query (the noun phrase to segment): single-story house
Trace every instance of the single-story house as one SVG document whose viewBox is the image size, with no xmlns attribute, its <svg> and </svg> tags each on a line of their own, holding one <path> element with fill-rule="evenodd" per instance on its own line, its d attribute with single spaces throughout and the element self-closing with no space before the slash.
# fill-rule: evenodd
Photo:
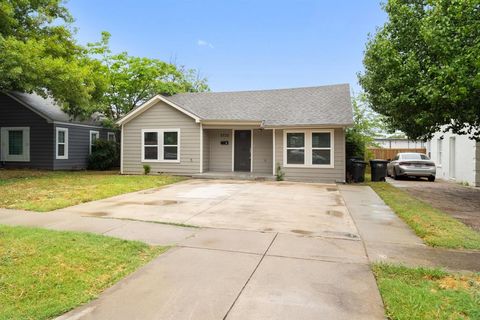
<svg viewBox="0 0 480 320">
<path fill-rule="evenodd" d="M 433 138 L 426 143 L 427 148 L 427 152 L 430 157 L 435 163 L 437 167 L 437 178 L 448 180 L 452 180 L 461 183 L 467 183 L 471 186 L 475 186 L 480 187 L 480 142 L 469 139 L 467 135 L 457 135 L 447 132 L 440 131 L 433 136 Z"/>
<path fill-rule="evenodd" d="M 324 182 L 345 181 L 345 129 L 353 124 L 352 108 L 349 84 L 314 87 L 257 91 L 184 93 L 171 96 L 158 95 L 132 111 L 117 122 L 121 127 L 121 172 L 127 174 L 143 174 L 143 165 L 149 165 L 152 173 L 166 173 L 190 175 L 245 172 L 254 175 L 274 176 L 278 164 L 288 180 Z"/>
<path fill-rule="evenodd" d="M 101 124 L 101 119 L 97 117 L 85 120 L 73 119 L 67 114 L 51 99 L 45 99 L 39 95 L 14 92 L 0 92 L 0 167 L 33 168 L 55 170 L 77 170 L 86 168 L 88 156 L 96 139 L 103 139 L 116 140 L 115 131 L 104 128 Z"/>
</svg>

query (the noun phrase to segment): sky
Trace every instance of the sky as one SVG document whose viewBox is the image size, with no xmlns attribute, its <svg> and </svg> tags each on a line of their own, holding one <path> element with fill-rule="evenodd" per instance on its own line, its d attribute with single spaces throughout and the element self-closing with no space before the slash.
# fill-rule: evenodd
<svg viewBox="0 0 480 320">
<path fill-rule="evenodd" d="M 110 45 L 114 52 L 127 52 L 132 55 L 159 59 L 199 70 L 201 76 L 206 77 L 212 91 L 231 91 L 302 87 L 344 83 L 349 83 L 356 94 L 360 90 L 356 74 L 363 70 L 362 63 L 363 53 L 369 33 L 374 33 L 376 28 L 385 22 L 387 16 L 381 9 L 380 1 L 374 0 L 327 0 L 307 1 L 259 0 L 255 1 L 227 0 L 220 1 L 206 0 L 189 1 L 175 0 L 69 0 L 66 4 L 75 19 L 74 27 L 78 28 L 77 39 L 83 44 L 100 40 L 101 31 L 109 31 L 112 35 Z"/>
</svg>

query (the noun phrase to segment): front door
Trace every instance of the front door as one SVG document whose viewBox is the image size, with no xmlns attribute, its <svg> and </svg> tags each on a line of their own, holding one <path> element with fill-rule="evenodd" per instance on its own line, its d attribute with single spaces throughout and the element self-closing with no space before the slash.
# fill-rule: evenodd
<svg viewBox="0 0 480 320">
<path fill-rule="evenodd" d="M 251 130 L 236 130 L 234 134 L 234 171 L 251 171 Z"/>
</svg>

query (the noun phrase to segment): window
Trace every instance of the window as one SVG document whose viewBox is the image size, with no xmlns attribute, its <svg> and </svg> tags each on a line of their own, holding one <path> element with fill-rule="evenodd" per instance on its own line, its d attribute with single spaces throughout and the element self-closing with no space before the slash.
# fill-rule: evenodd
<svg viewBox="0 0 480 320">
<path fill-rule="evenodd" d="M 438 160 L 437 158 L 438 165 L 441 165 L 442 163 L 442 147 L 443 141 L 442 139 L 438 139 L 437 142 L 437 156 Z"/>
<path fill-rule="evenodd" d="M 0 132 L 1 140 L 1 161 L 9 161 L 30 162 L 30 131 L 29 127 L 3 127 Z"/>
<path fill-rule="evenodd" d="M 334 130 L 309 130 L 284 131 L 284 167 L 318 167 L 333 168 L 333 134 Z"/>
<path fill-rule="evenodd" d="M 97 131 L 92 131 L 91 129 L 90 134 L 90 144 L 89 153 L 91 154 L 95 143 L 99 138 L 99 132 Z"/>
<path fill-rule="evenodd" d="M 179 144 L 180 138 L 180 129 L 144 129 L 142 132 L 142 162 L 179 162 L 180 160 Z"/>
<path fill-rule="evenodd" d="M 287 132 L 286 152 L 287 164 L 305 164 L 305 132 Z"/>
<path fill-rule="evenodd" d="M 109 141 L 116 142 L 116 136 L 114 132 L 108 132 L 107 135 L 107 140 Z"/>
<path fill-rule="evenodd" d="M 68 129 L 64 128 L 56 128 L 56 159 L 68 159 Z"/>
<path fill-rule="evenodd" d="M 331 165 L 331 132 L 312 132 L 312 165 Z"/>
</svg>

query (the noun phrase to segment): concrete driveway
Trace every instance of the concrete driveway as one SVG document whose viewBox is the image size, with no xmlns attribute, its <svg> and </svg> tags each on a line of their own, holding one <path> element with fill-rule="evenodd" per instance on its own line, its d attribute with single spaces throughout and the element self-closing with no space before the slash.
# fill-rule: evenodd
<svg viewBox="0 0 480 320">
<path fill-rule="evenodd" d="M 66 314 L 58 319 L 202 319 L 384 319 L 383 306 L 362 241 L 336 185 L 206 180 L 191 180 L 156 190 L 149 190 L 84 204 L 47 214 L 10 214 L 0 218 L 0 223 L 33 223 L 52 229 L 89 231 L 129 239 L 143 240 L 153 244 L 176 245 L 172 249 L 104 292 L 98 299 Z M 182 223 L 206 227 L 193 228 L 135 221 L 128 219 Z"/>
<path fill-rule="evenodd" d="M 275 232 L 315 236 L 328 236 L 352 238 L 358 238 L 358 233 L 341 197 L 336 185 L 283 182 L 282 183 L 221 180 L 190 180 L 158 189 L 133 193 L 71 207 L 60 211 L 86 216 L 127 219 L 185 224 L 206 227 Z"/>
</svg>

